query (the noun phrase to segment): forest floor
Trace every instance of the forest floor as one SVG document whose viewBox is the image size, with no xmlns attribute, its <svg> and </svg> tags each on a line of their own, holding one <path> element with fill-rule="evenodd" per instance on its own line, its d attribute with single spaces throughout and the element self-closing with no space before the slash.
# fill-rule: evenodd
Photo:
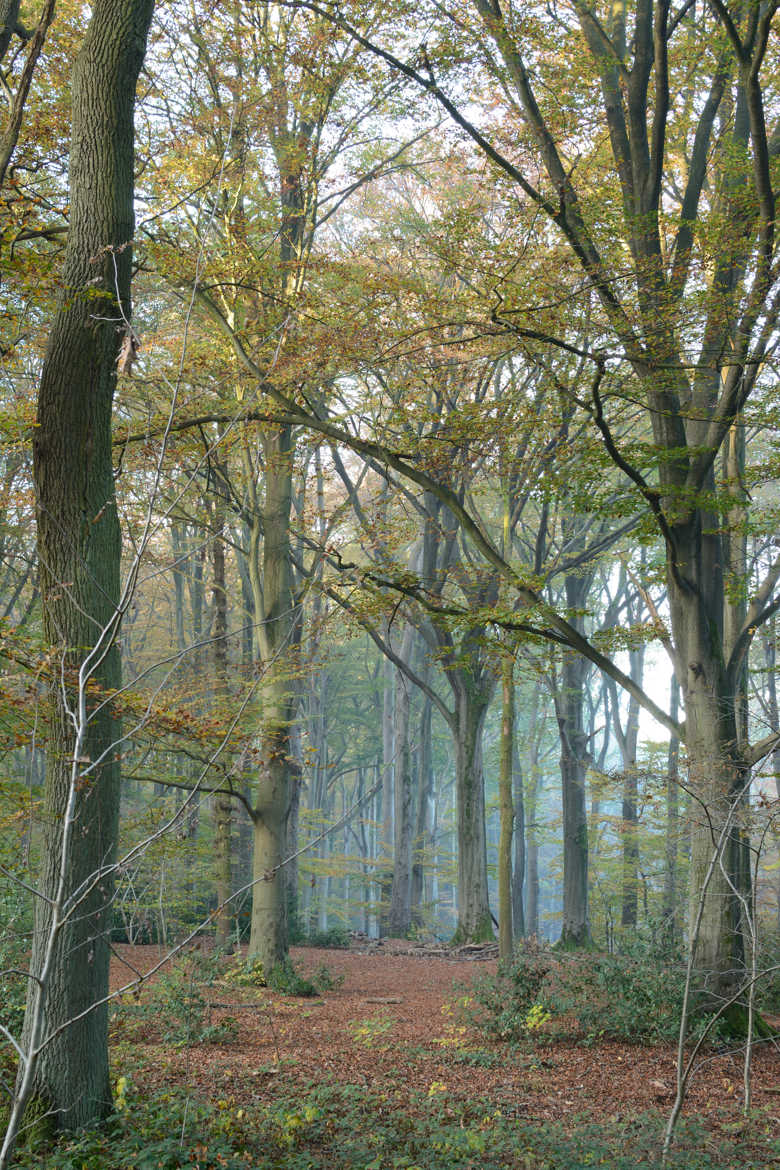
<svg viewBox="0 0 780 1170">
<path fill-rule="evenodd" d="M 158 979 L 166 994 L 145 983 L 135 1014 L 119 1009 L 112 1022 L 115 1075 L 128 1078 L 118 1103 L 128 1111 L 132 1100 L 165 1103 L 181 1129 L 180 1162 L 170 1161 L 170 1131 L 160 1141 L 161 1160 L 138 1166 L 246 1166 L 378 1170 L 395 1168 L 516 1167 L 526 1170 L 596 1165 L 626 1168 L 660 1165 L 659 1146 L 675 1089 L 675 1053 L 670 1047 L 537 1039 L 521 1046 L 500 1041 L 464 1022 L 459 1006 L 476 980 L 495 972 L 496 962 L 425 956 L 402 940 L 348 950 L 292 949 L 293 962 L 303 975 L 319 974 L 335 984 L 316 998 L 295 998 L 262 988 L 238 986 L 223 977 L 237 957 L 210 962 L 196 951 L 178 961 L 176 981 Z M 687 1167 L 764 1167 L 780 1165 L 780 1049 L 771 1043 L 755 1049 L 752 1083 L 753 1107 L 749 1120 L 742 1117 L 742 1053 L 708 1050 L 690 1086 L 672 1165 Z M 115 988 L 158 963 L 158 948 L 116 946 L 111 979 Z M 220 1134 L 222 1155 L 214 1154 L 213 1134 Z M 190 1122 L 181 1115 L 183 1098 L 190 1103 Z M 204 1126 L 213 1136 L 208 1141 L 193 1133 Z"/>
<path fill-rule="evenodd" d="M 394 1170 L 574 1170 L 591 1165 L 620 1170 L 661 1166 L 660 1144 L 675 1090 L 675 1054 L 671 1047 L 544 1038 L 542 1029 L 521 1046 L 498 1039 L 464 1019 L 463 1004 L 477 981 L 495 974 L 496 962 L 426 955 L 406 941 L 386 939 L 381 946 L 353 943 L 352 950 L 292 949 L 296 970 L 332 986 L 315 998 L 300 998 L 232 981 L 240 957 L 216 957 L 196 947 L 144 983 L 140 991 L 115 1000 L 111 1012 L 111 1046 L 117 1113 L 110 1125 L 45 1151 L 21 1151 L 19 1166 L 81 1170 Z M 740 1052 L 708 1050 L 694 1077 L 668 1165 L 676 1170 L 739 1170 L 780 1166 L 780 1048 L 772 1044 L 756 1047 L 753 1065 L 753 1107 L 747 1120 L 742 1114 L 742 1058 Z M 112 988 L 117 989 L 160 962 L 158 947 L 117 946 L 112 964 Z"/>
</svg>

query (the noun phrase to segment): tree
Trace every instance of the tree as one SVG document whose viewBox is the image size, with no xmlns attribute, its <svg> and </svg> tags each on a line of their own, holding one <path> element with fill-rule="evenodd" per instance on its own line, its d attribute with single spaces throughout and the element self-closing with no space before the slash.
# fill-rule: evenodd
<svg viewBox="0 0 780 1170">
<path fill-rule="evenodd" d="M 741 528 L 746 512 L 743 416 L 749 400 L 762 396 L 761 365 L 772 348 L 778 310 L 773 165 L 780 141 L 766 126 L 775 98 L 775 79 L 767 53 L 778 3 L 750 4 L 736 13 L 720 0 L 672 13 L 668 0 L 646 0 L 599 9 L 578 0 L 549 9 L 530 24 L 495 0 L 472 0 L 450 18 L 431 8 L 431 23 L 446 49 L 440 76 L 430 36 L 421 69 L 350 26 L 340 6 L 311 4 L 435 99 L 514 189 L 522 207 L 544 215 L 561 260 L 574 261 L 598 306 L 600 341 L 585 348 L 594 372 L 584 404 L 611 460 L 632 487 L 664 544 L 673 652 L 687 719 L 680 727 L 578 631 L 554 615 L 548 622 L 557 635 L 617 680 L 686 744 L 690 784 L 701 810 L 692 836 L 691 915 L 695 914 L 711 852 L 749 769 L 769 751 L 776 737 L 749 744 L 742 697 L 746 656 L 755 631 L 779 606 L 780 559 L 748 587 Z M 739 896 L 746 879 L 744 838 L 737 823 L 724 838 L 727 861 L 710 882 L 697 941 L 697 978 L 717 998 L 727 993 L 741 952 Z M 446 69 L 452 60 L 472 61 L 482 59 L 518 128 L 518 150 L 510 155 L 490 125 L 479 125 L 446 87 Z M 492 321 L 528 343 L 569 346 L 564 320 L 546 312 L 542 323 L 524 288 L 496 273 L 489 283 L 494 301 Z M 639 402 L 644 415 L 644 441 L 620 439 L 623 421 Z M 521 575 L 510 573 L 530 607 L 538 600 Z M 567 95 L 557 86 L 563 60 L 572 64 Z M 584 128 L 573 157 L 569 126 Z M 496 564 L 496 550 L 482 542 L 482 553 Z M 695 98 L 690 89 L 692 59 L 698 81 Z M 593 107 L 593 86 L 601 90 L 601 107 Z"/>
<path fill-rule="evenodd" d="M 34 443 L 40 577 L 45 634 L 53 649 L 50 674 L 51 728 L 45 791 L 44 856 L 37 897 L 29 989 L 15 1110 L 21 1111 L 32 1095 L 40 1113 L 50 1113 L 56 1126 L 74 1128 L 107 1114 L 111 1107 L 107 1049 L 108 928 L 119 805 L 119 721 L 110 696 L 118 687 L 120 666 L 116 639 L 120 617 L 120 534 L 115 502 L 111 438 L 112 402 L 121 350 L 132 343 L 130 291 L 133 214 L 134 102 L 152 10 L 152 0 L 97 0 L 74 70 L 70 178 L 70 221 L 61 300 L 42 369 Z"/>
<path fill-rule="evenodd" d="M 9 98 L 9 110 L 7 120 L 0 133 L 0 187 L 2 187 L 18 141 L 21 130 L 25 108 L 37 63 L 50 25 L 54 17 L 55 0 L 45 0 L 37 26 L 33 31 L 28 31 L 20 21 L 20 0 L 4 0 L 0 6 L 0 60 L 5 66 L 5 59 L 14 38 L 18 38 L 24 44 L 28 44 L 27 53 L 17 81 L 16 92 L 12 94 L 6 78 L 5 88 Z"/>
</svg>

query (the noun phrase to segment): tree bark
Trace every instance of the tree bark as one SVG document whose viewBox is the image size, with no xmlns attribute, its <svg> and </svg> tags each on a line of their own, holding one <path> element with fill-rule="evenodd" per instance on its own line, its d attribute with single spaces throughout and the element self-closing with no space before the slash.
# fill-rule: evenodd
<svg viewBox="0 0 780 1170">
<path fill-rule="evenodd" d="M 527 810 L 527 880 L 526 930 L 531 937 L 539 937 L 539 845 L 538 822 L 538 800 L 540 776 L 539 759 L 539 740 L 537 728 L 538 716 L 538 688 L 534 687 L 529 725 L 529 737 L 530 753 L 528 771 Z"/>
<path fill-rule="evenodd" d="M 679 927 L 677 911 L 677 866 L 679 827 L 679 739 L 673 735 L 669 742 L 667 765 L 666 798 L 665 863 L 662 915 L 666 937 L 670 944 L 674 944 L 679 932 Z M 677 719 L 679 704 L 679 687 L 675 674 L 671 681 L 670 711 L 672 718 Z"/>
<path fill-rule="evenodd" d="M 411 901 L 413 925 L 424 925 L 423 909 L 425 880 L 425 855 L 431 844 L 432 835 L 431 812 L 433 789 L 432 732 L 432 704 L 430 698 L 424 697 L 420 723 L 420 737 L 417 800 L 417 811 L 413 852 Z"/>
<path fill-rule="evenodd" d="M 214 679 L 213 696 L 216 705 L 227 703 L 228 693 L 227 660 L 227 598 L 225 572 L 225 544 L 223 531 L 225 522 L 225 500 L 218 487 L 214 499 L 214 535 L 212 544 L 213 594 L 214 617 L 213 628 Z M 216 944 L 222 948 L 227 948 L 231 938 L 232 915 L 229 900 L 232 890 L 232 800 L 227 793 L 219 793 L 214 796 L 217 912 L 216 927 Z"/>
<path fill-rule="evenodd" d="M 298 612 L 293 600 L 290 560 L 290 524 L 293 441 L 290 427 L 281 427 L 264 434 L 265 496 L 263 511 L 263 561 L 261 614 L 259 636 L 264 674 L 261 695 L 260 759 L 255 810 L 252 919 L 249 954 L 268 970 L 284 959 L 289 951 L 284 876 L 281 872 L 292 790 L 291 727 L 296 708 L 293 660 L 297 644 Z"/>
<path fill-rule="evenodd" d="M 396 749 L 393 871 L 388 918 L 388 930 L 393 937 L 406 937 L 411 927 L 411 896 L 414 824 L 413 820 L 414 784 L 410 743 L 411 682 L 399 674 L 396 683 L 396 698 L 395 741 Z M 408 661 L 412 653 L 414 630 L 407 625 L 400 654 L 403 661 Z"/>
<path fill-rule="evenodd" d="M 381 866 L 380 873 L 381 896 L 380 935 L 388 933 L 388 915 L 392 885 L 392 867 L 394 831 L 394 785 L 396 772 L 394 730 L 394 682 L 395 674 L 392 662 L 386 657 L 383 664 L 382 749 L 382 817 L 380 851 Z"/>
<path fill-rule="evenodd" d="M 44 1033 L 53 1037 L 38 1057 L 32 1088 L 37 1110 L 50 1111 L 55 1127 L 76 1128 L 106 1115 L 111 1109 L 107 1048 L 107 1006 L 95 1006 L 107 994 L 112 873 L 94 879 L 115 857 L 119 804 L 118 714 L 109 702 L 100 702 L 120 684 L 120 661 L 115 641 L 118 622 L 120 539 L 112 466 L 111 421 L 119 348 L 130 318 L 131 244 L 133 233 L 134 100 L 152 9 L 152 0 L 96 0 L 87 32 L 74 67 L 70 184 L 70 221 L 63 279 L 64 291 L 43 365 L 33 446 L 38 524 L 38 550 L 45 635 L 63 666 L 62 681 L 57 667 L 51 690 L 51 736 L 44 803 L 43 854 L 31 962 L 33 978 L 43 975 L 50 932 L 56 933 L 48 981 L 42 989 L 31 980 L 23 1041 L 25 1049 L 35 1045 L 35 1006 L 39 993 L 43 998 Z M 70 708 L 76 700 L 75 679 L 89 652 L 101 646 L 89 678 L 97 685 L 88 700 L 86 734 L 76 761 Z M 61 875 L 74 912 L 58 924 L 54 907 Z M 72 795 L 73 849 L 62 857 L 64 818 Z M 71 765 L 80 773 L 72 789 Z"/>
<path fill-rule="evenodd" d="M 588 902 L 588 832 L 585 779 L 587 770 L 586 737 L 583 726 L 584 688 L 589 666 L 586 660 L 573 652 L 564 650 L 561 672 L 561 686 L 555 697 L 556 712 L 561 746 L 560 767 L 562 787 L 563 851 L 563 910 L 561 944 L 567 947 L 585 946 L 591 941 Z M 587 587 L 580 578 L 566 577 L 567 605 L 574 612 L 582 606 Z"/>
<path fill-rule="evenodd" d="M 500 749 L 499 781 L 500 835 L 498 853 L 498 883 L 499 959 L 506 962 L 511 959 L 513 947 L 512 860 L 512 842 L 514 819 L 512 773 L 514 738 L 514 655 L 507 651 L 502 658 L 502 715 Z"/>
<path fill-rule="evenodd" d="M 526 827 L 523 773 L 517 748 L 517 740 L 515 736 L 513 747 L 513 794 L 514 816 L 514 852 L 512 878 L 512 901 L 513 931 L 515 939 L 526 935 L 526 924 L 524 902 L 526 859 Z"/>
<path fill-rule="evenodd" d="M 462 671 L 450 671 L 449 675 L 455 696 L 455 719 L 456 783 L 458 827 L 458 923 L 454 938 L 458 941 L 480 941 L 494 938 L 488 895 L 483 767 L 482 758 L 482 733 L 490 697 L 474 686 L 471 679 Z"/>
</svg>

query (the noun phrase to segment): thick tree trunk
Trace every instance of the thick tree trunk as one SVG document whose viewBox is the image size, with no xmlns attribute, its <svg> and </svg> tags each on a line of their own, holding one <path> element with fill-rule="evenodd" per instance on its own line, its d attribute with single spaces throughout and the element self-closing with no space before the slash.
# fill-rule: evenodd
<svg viewBox="0 0 780 1170">
<path fill-rule="evenodd" d="M 414 781 L 410 740 L 410 720 L 411 684 L 404 676 L 398 676 L 396 686 L 396 709 L 395 732 L 396 758 L 395 765 L 395 824 L 392 885 L 388 915 L 388 930 L 393 937 L 405 937 L 411 928 L 412 841 L 414 828 L 413 808 L 414 800 Z M 407 627 L 401 651 L 401 659 L 408 660 L 412 650 L 413 628 Z"/>
<path fill-rule="evenodd" d="M 770 626 L 763 636 L 762 641 L 766 671 L 766 698 L 768 727 L 772 732 L 780 731 L 780 710 L 778 704 L 776 672 L 776 622 L 773 618 Z M 773 751 L 771 757 L 776 798 L 780 801 L 780 744 Z M 777 905 L 776 925 L 780 932 L 780 876 L 779 874 L 775 886 Z M 774 834 L 776 842 L 780 835 L 776 829 Z"/>
<path fill-rule="evenodd" d="M 748 776 L 741 754 L 745 731 L 742 719 L 741 678 L 730 676 L 725 667 L 724 620 L 727 605 L 722 569 L 723 548 L 712 517 L 703 532 L 704 519 L 698 515 L 676 533 L 681 554 L 675 573 L 668 572 L 668 586 L 673 632 L 680 670 L 679 680 L 685 706 L 689 788 L 693 797 L 692 810 L 688 935 L 695 944 L 694 962 L 697 984 L 706 999 L 716 1003 L 731 992 L 740 979 L 744 955 L 739 894 L 749 890 L 749 868 L 745 864 L 744 814 Z M 715 864 L 705 891 L 705 881 L 721 842 L 721 862 Z M 679 582 L 693 582 L 694 586 L 681 587 Z"/>
<path fill-rule="evenodd" d="M 433 783 L 432 734 L 432 704 L 430 699 L 424 698 L 420 723 L 420 738 L 418 780 L 418 796 L 413 855 L 411 900 L 413 924 L 422 925 L 424 920 L 423 910 L 425 879 L 425 857 L 431 843 L 432 834 L 431 815 Z"/>
<path fill-rule="evenodd" d="M 380 848 L 381 866 L 380 875 L 381 897 L 380 934 L 385 935 L 388 930 L 388 915 L 392 882 L 392 866 L 394 831 L 394 784 L 396 768 L 394 734 L 394 684 L 395 672 L 390 658 L 385 658 L 383 668 L 382 745 L 382 819 Z"/>
<path fill-rule="evenodd" d="M 74 67 L 72 139 L 70 161 L 70 220 L 63 281 L 64 291 L 42 371 L 34 445 L 34 474 L 37 494 L 38 551 L 45 637 L 56 649 L 65 671 L 55 668 L 51 694 L 51 743 L 44 803 L 43 852 L 31 963 L 32 976 L 45 979 L 43 988 L 31 980 L 23 1040 L 26 1051 L 50 1034 L 52 1038 L 38 1057 L 31 1088 L 39 1111 L 49 1111 L 54 1126 L 75 1128 L 106 1115 L 111 1108 L 107 1052 L 107 1006 L 95 1007 L 107 993 L 112 874 L 96 877 L 115 857 L 119 803 L 118 720 L 110 704 L 96 701 L 118 687 L 120 666 L 112 627 L 119 596 L 120 540 L 112 467 L 111 420 L 118 352 L 130 313 L 131 241 L 133 237 L 133 113 L 136 82 L 143 59 L 152 6 L 151 0 L 96 0 L 85 40 Z M 77 700 L 76 677 L 91 649 L 101 647 L 89 676 L 98 687 L 88 698 L 86 733 L 74 759 L 74 731 L 69 709 Z M 72 913 L 63 920 L 63 897 L 71 900 Z M 73 832 L 69 848 L 62 830 Z"/>
<path fill-rule="evenodd" d="M 523 774 L 517 749 L 516 737 L 513 748 L 513 769 L 514 783 L 513 794 L 514 818 L 514 851 L 512 881 L 512 897 L 513 931 L 515 938 L 525 937 L 526 931 L 526 923 L 524 905 L 525 873 L 526 865 L 526 824 Z"/>
<path fill-rule="evenodd" d="M 289 426 L 264 434 L 265 492 L 263 515 L 262 593 L 257 607 L 262 616 L 258 630 L 264 676 L 261 691 L 260 761 L 255 809 L 255 851 L 253 867 L 254 890 L 249 955 L 269 970 L 286 957 L 288 950 L 285 880 L 281 871 L 291 796 L 291 726 L 295 711 L 294 655 L 297 647 L 298 613 L 293 601 L 289 553 L 293 440 Z"/>
<path fill-rule="evenodd" d="M 538 825 L 538 798 L 540 778 L 539 757 L 539 738 L 537 732 L 538 706 L 538 688 L 533 689 L 529 734 L 530 754 L 528 771 L 526 837 L 527 862 L 526 929 L 528 934 L 533 937 L 539 937 L 539 848 Z"/>
<path fill-rule="evenodd" d="M 587 738 L 584 728 L 585 685 L 590 668 L 586 660 L 574 652 L 563 651 L 560 689 L 554 696 L 561 748 L 560 765 L 562 788 L 563 854 L 563 899 L 561 944 L 566 947 L 584 946 L 590 942 L 588 875 L 588 829 L 586 800 Z M 582 612 L 585 607 L 592 579 L 590 575 L 570 574 L 565 577 L 566 601 L 573 625 L 582 633 L 583 627 Z M 582 537 L 574 533 L 573 539 L 575 549 L 581 543 Z"/>
<path fill-rule="evenodd" d="M 636 927 L 638 920 L 638 881 L 639 859 L 637 753 L 639 718 L 639 707 L 632 696 L 629 700 L 627 725 L 624 739 L 625 747 L 623 758 L 622 824 L 623 831 L 622 850 L 622 879 L 621 926 Z M 642 681 L 641 654 L 632 650 L 631 655 L 631 676 L 640 686 Z M 640 659 L 640 666 L 635 671 L 633 662 Z"/>
<path fill-rule="evenodd" d="M 489 902 L 487 876 L 483 767 L 482 762 L 482 733 L 490 697 L 473 689 L 470 678 L 460 671 L 450 675 L 456 699 L 455 710 L 456 783 L 458 822 L 458 923 L 454 938 L 459 941 L 481 941 L 494 938 Z"/>
<path fill-rule="evenodd" d="M 561 745 L 560 768 L 562 788 L 563 854 L 563 911 L 561 940 L 562 946 L 575 947 L 587 945 L 590 940 L 588 901 L 588 834 L 585 777 L 587 768 L 585 735 L 583 729 L 583 693 L 587 665 L 582 658 L 567 650 L 563 657 L 561 692 L 556 698 L 556 711 Z"/>
<path fill-rule="evenodd" d="M 741 911 L 736 891 L 747 893 L 746 875 L 743 871 L 743 808 L 748 778 L 735 749 L 736 731 L 728 716 L 734 713 L 734 705 L 718 701 L 717 697 L 698 685 L 688 687 L 686 706 L 687 743 L 689 766 L 689 787 L 695 798 L 692 816 L 689 917 L 690 938 L 695 941 L 695 967 L 700 988 L 716 1001 L 729 994 L 740 979 L 744 956 L 741 927 Z M 722 862 L 715 865 L 705 891 L 705 880 L 718 849 L 718 842 L 722 840 Z"/>
<path fill-rule="evenodd" d="M 299 870 L 298 861 L 300 810 L 303 785 L 303 775 L 300 763 L 301 757 L 299 728 L 294 724 L 291 731 L 291 752 L 288 760 L 289 770 L 289 804 L 285 827 L 284 855 L 287 859 L 282 871 L 285 889 L 284 893 L 287 917 L 288 935 L 294 931 L 299 932 L 301 923 L 299 896 Z"/>
<path fill-rule="evenodd" d="M 621 925 L 625 927 L 635 927 L 638 921 L 639 863 L 637 755 L 639 722 L 639 704 L 633 696 L 629 697 L 625 729 L 621 724 L 620 707 L 617 688 L 613 681 L 608 680 L 608 690 L 612 706 L 613 724 L 621 755 L 623 779 L 622 788 L 621 830 L 622 862 Z M 644 667 L 644 647 L 629 650 L 631 680 L 641 687 Z M 630 601 L 626 617 L 630 623 L 635 619 Z"/>
</svg>

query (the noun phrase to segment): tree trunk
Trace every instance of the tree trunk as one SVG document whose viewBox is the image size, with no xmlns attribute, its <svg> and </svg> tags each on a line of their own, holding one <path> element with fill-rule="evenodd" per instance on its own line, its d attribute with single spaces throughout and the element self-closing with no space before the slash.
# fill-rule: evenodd
<svg viewBox="0 0 780 1170">
<path fill-rule="evenodd" d="M 590 940 L 588 901 L 588 835 L 585 778 L 587 765 L 583 727 L 583 694 L 587 663 L 574 653 L 566 651 L 563 656 L 561 693 L 556 696 L 556 710 L 561 746 L 560 767 L 562 787 L 563 853 L 563 914 L 561 944 L 567 947 L 586 946 Z"/>
<path fill-rule="evenodd" d="M 588 920 L 588 825 L 585 795 L 585 736 L 582 730 L 582 691 L 585 679 L 585 661 L 570 652 L 565 652 L 560 694 L 555 701 L 560 735 L 560 771 L 562 802 L 562 822 L 564 826 L 564 908 L 560 939 L 563 947 L 584 947 L 591 939 L 591 927 Z"/>
<path fill-rule="evenodd" d="M 669 740 L 667 770 L 666 793 L 665 866 L 662 915 L 666 937 L 670 944 L 674 943 L 679 933 L 677 918 L 677 864 L 679 825 L 679 739 L 673 735 Z M 679 687 L 675 674 L 671 679 L 670 710 L 671 717 L 676 720 L 678 716 L 679 702 Z"/>
<path fill-rule="evenodd" d="M 299 615 L 293 601 L 289 551 L 293 441 L 290 427 L 283 427 L 264 434 L 265 476 L 265 497 L 263 511 L 263 565 L 259 631 L 262 666 L 264 673 L 261 694 L 260 760 L 255 811 L 252 926 L 249 947 L 250 958 L 261 961 L 267 971 L 287 956 L 288 938 L 284 877 L 279 868 L 282 862 L 291 797 L 291 727 L 296 705 L 293 660 Z"/>
<path fill-rule="evenodd" d="M 639 706 L 634 696 L 629 696 L 625 730 L 621 724 L 619 699 L 616 684 L 610 679 L 607 686 L 612 706 L 613 724 L 621 755 L 623 779 L 622 788 L 622 812 L 621 834 L 622 856 L 621 923 L 622 927 L 636 927 L 638 919 L 638 885 L 639 863 L 637 755 L 639 722 Z M 641 688 L 644 668 L 644 646 L 629 650 L 631 680 Z M 631 624 L 637 617 L 629 598 L 626 620 Z M 625 589 L 627 583 L 622 573 L 621 589 Z"/>
<path fill-rule="evenodd" d="M 512 839 L 514 823 L 514 815 L 512 785 L 512 773 L 514 738 L 514 655 L 506 651 L 502 658 L 502 715 L 500 749 L 499 781 L 500 835 L 498 854 L 498 881 L 499 959 L 506 962 L 511 959 L 513 947 L 512 862 Z"/>
<path fill-rule="evenodd" d="M 729 995 L 740 978 L 743 959 L 741 909 L 737 892 L 747 893 L 750 869 L 745 864 L 743 808 L 747 795 L 748 775 L 741 756 L 744 731 L 741 721 L 740 680 L 729 674 L 724 663 L 724 616 L 726 600 L 722 570 L 722 546 L 717 532 L 701 531 L 702 518 L 698 516 L 677 535 L 681 555 L 674 575 L 669 570 L 668 585 L 673 632 L 680 665 L 680 688 L 684 698 L 689 788 L 694 799 L 692 809 L 689 917 L 689 935 L 695 942 L 694 963 L 697 983 L 705 1001 L 716 1002 Z M 721 839 L 723 843 L 722 862 L 715 865 L 706 891 L 704 881 Z M 675 577 L 697 584 L 695 589 L 681 588 Z"/>
<path fill-rule="evenodd" d="M 425 880 L 425 869 L 424 860 L 432 838 L 431 813 L 433 782 L 432 737 L 432 704 L 430 698 L 424 698 L 420 726 L 420 737 L 418 783 L 418 798 L 413 857 L 411 898 L 413 923 L 421 926 L 424 921 L 423 909 Z"/>
<path fill-rule="evenodd" d="M 736 732 L 733 722 L 734 704 L 722 700 L 697 681 L 689 684 L 686 699 L 687 744 L 689 765 L 689 786 L 695 798 L 691 838 L 689 922 L 692 940 L 695 934 L 695 967 L 699 987 L 714 1002 L 731 993 L 740 976 L 743 960 L 740 905 L 734 889 L 745 892 L 745 875 L 742 871 L 742 793 L 746 792 L 747 776 L 735 750 Z M 705 891 L 705 879 L 721 838 L 723 839 L 722 862 L 714 866 L 709 884 Z"/>
<path fill-rule="evenodd" d="M 588 832 L 585 779 L 588 763 L 586 751 L 587 737 L 584 728 L 585 686 L 590 667 L 584 658 L 570 651 L 563 651 L 560 689 L 554 696 L 561 748 L 560 766 L 562 789 L 563 855 L 563 904 L 561 944 L 566 947 L 586 946 L 590 941 L 588 898 Z M 571 616 L 572 625 L 581 633 L 584 628 L 582 616 L 592 581 L 592 574 L 568 574 L 564 581 L 567 608 Z M 572 532 L 571 549 L 582 547 L 582 533 Z"/>
<path fill-rule="evenodd" d="M 111 422 L 118 353 L 129 318 L 133 217 L 134 100 L 152 9 L 151 0 L 96 0 L 86 36 L 74 66 L 70 190 L 70 221 L 63 279 L 64 291 L 43 365 L 34 438 L 34 474 L 37 494 L 38 553 L 45 636 L 64 666 L 62 687 L 57 665 L 51 692 L 51 743 L 44 803 L 43 856 L 31 959 L 32 976 L 44 979 L 43 988 L 31 981 L 23 1040 L 27 1052 L 49 1034 L 53 1037 L 39 1055 L 31 1085 L 38 1112 L 50 1111 L 55 1127 L 77 1128 L 106 1115 L 111 1108 L 107 1050 L 107 1006 L 96 1006 L 108 990 L 110 911 L 114 882 L 110 871 L 94 879 L 115 857 L 119 804 L 118 715 L 109 703 L 96 702 L 119 685 L 121 662 L 114 642 L 119 594 L 120 540 L 112 466 Z M 79 702 L 75 677 L 96 646 L 88 676 L 97 686 L 87 699 L 85 735 L 75 754 L 70 708 Z M 73 914 L 63 920 L 63 899 L 72 899 Z M 70 845 L 62 830 L 73 833 Z"/>
<path fill-rule="evenodd" d="M 285 827 L 284 855 L 287 860 L 282 872 L 284 881 L 288 934 L 294 931 L 300 934 L 299 875 L 298 859 L 300 810 L 303 782 L 303 775 L 300 763 L 301 757 L 299 728 L 294 725 L 291 730 L 291 749 L 289 761 L 289 804 Z"/>
<path fill-rule="evenodd" d="M 539 937 L 539 867 L 538 810 L 538 798 L 540 777 L 539 760 L 539 739 L 537 731 L 538 705 L 538 689 L 534 688 L 532 699 L 529 732 L 530 755 L 528 773 L 527 808 L 527 881 L 526 930 L 531 937 Z"/>
<path fill-rule="evenodd" d="M 213 592 L 214 620 L 213 625 L 214 680 L 213 697 L 216 705 L 227 703 L 228 693 L 227 664 L 227 599 L 225 575 L 225 545 L 223 531 L 225 520 L 225 501 L 218 489 L 214 501 L 214 534 L 212 546 Z M 229 900 L 232 890 L 231 838 L 232 820 L 232 804 L 230 795 L 219 793 L 214 796 L 217 913 L 216 924 L 216 944 L 225 949 L 230 944 L 232 916 Z"/>
<path fill-rule="evenodd" d="M 525 872 L 526 866 L 526 843 L 525 810 L 523 775 L 515 736 L 513 752 L 514 794 L 513 798 L 514 810 L 514 854 L 512 880 L 512 899 L 513 929 L 515 938 L 525 937 L 526 925 L 524 907 Z"/>
<path fill-rule="evenodd" d="M 393 937 L 405 937 L 411 928 L 411 894 L 414 780 L 410 744 L 410 718 L 411 684 L 405 677 L 398 675 L 396 686 L 396 706 L 395 739 L 396 750 L 395 785 L 395 826 L 393 860 L 393 875 L 388 916 L 388 930 Z M 413 628 L 409 626 L 406 630 L 400 655 L 405 662 L 410 658 L 413 642 Z"/>
<path fill-rule="evenodd" d="M 483 766 L 482 761 L 482 733 L 490 698 L 474 689 L 470 679 L 461 671 L 450 671 L 450 678 L 455 694 L 455 717 L 456 783 L 458 823 L 458 923 L 454 937 L 455 941 L 483 941 L 494 937 L 489 901 L 487 877 Z"/>
<path fill-rule="evenodd" d="M 392 882 L 392 866 L 394 831 L 394 780 L 396 769 L 394 735 L 394 668 L 389 658 L 385 658 L 383 666 L 382 749 L 382 820 L 380 850 L 381 863 L 380 878 L 381 909 L 380 914 L 380 935 L 388 932 L 388 915 Z"/>
</svg>

